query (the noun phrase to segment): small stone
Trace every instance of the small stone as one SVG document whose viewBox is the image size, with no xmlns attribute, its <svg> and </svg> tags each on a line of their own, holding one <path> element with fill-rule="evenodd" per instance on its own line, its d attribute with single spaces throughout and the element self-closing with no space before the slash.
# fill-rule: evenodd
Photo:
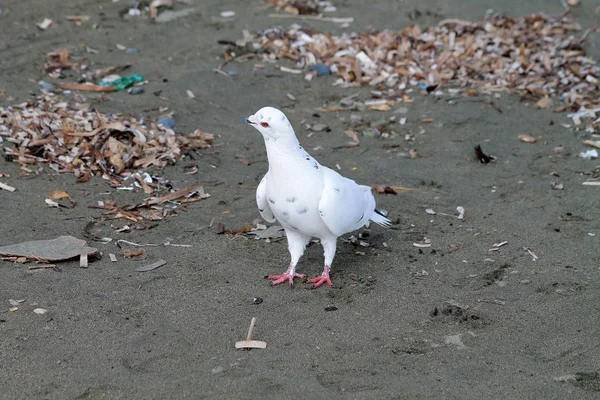
<svg viewBox="0 0 600 400">
<path fill-rule="evenodd" d="M 35 313 L 41 315 L 45 314 L 49 311 L 47 309 L 41 308 L 37 308 L 32 311 Z"/>
<path fill-rule="evenodd" d="M 224 18 L 230 18 L 235 16 L 236 14 L 236 12 L 234 11 L 224 11 L 220 13 L 220 16 Z"/>
<path fill-rule="evenodd" d="M 42 80 L 41 79 L 38 83 L 40 87 L 44 90 L 51 91 L 55 88 L 53 84 L 46 82 Z"/>
<path fill-rule="evenodd" d="M 339 309 L 335 306 L 326 306 L 324 310 L 329 312 L 330 311 L 335 311 Z"/>
<path fill-rule="evenodd" d="M 165 128 L 172 129 L 175 127 L 175 122 L 173 118 L 167 117 L 166 118 L 162 118 L 157 121 L 158 126 L 159 125 L 163 125 Z"/>
<path fill-rule="evenodd" d="M 188 9 L 176 10 L 178 11 L 166 10 L 161 12 L 155 20 L 156 23 L 166 23 L 178 19 L 189 16 L 199 11 L 195 8 L 186 8 Z"/>
<path fill-rule="evenodd" d="M 311 127 L 312 132 L 313 131 L 316 132 L 320 132 L 325 130 L 329 127 L 323 124 L 316 124 Z"/>
<path fill-rule="evenodd" d="M 136 54 L 140 52 L 140 50 L 136 48 L 126 48 L 124 51 L 125 54 Z"/>
<path fill-rule="evenodd" d="M 262 303 L 263 301 L 263 299 L 259 297 L 254 297 L 252 300 L 253 304 L 258 305 Z"/>
<path fill-rule="evenodd" d="M 128 92 L 131 95 L 137 95 L 142 94 L 145 92 L 145 88 L 140 86 L 136 86 L 129 89 Z"/>
<path fill-rule="evenodd" d="M 362 135 L 365 137 L 376 137 L 381 135 L 381 133 L 378 129 L 374 128 L 369 128 L 371 129 L 363 130 Z"/>
</svg>

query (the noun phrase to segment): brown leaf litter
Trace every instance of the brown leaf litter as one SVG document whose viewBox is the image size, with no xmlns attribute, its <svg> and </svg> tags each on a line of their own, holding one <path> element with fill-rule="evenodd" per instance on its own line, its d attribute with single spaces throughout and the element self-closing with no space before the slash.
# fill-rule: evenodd
<svg viewBox="0 0 600 400">
<path fill-rule="evenodd" d="M 105 200 L 99 205 L 89 206 L 89 208 L 100 209 L 105 210 L 104 216 L 89 224 L 86 228 L 86 236 L 91 239 L 103 241 L 94 231 L 95 225 L 102 222 L 120 219 L 127 221 L 128 224 L 126 230 L 145 230 L 153 228 L 156 224 L 152 222 L 161 221 L 172 215 L 176 215 L 176 209 L 181 207 L 182 204 L 196 202 L 210 197 L 199 184 L 193 184 L 183 189 L 177 190 L 161 196 L 158 188 L 153 192 L 149 198 L 137 204 L 119 206 L 115 198 L 109 198 Z M 169 208 L 165 205 L 169 202 Z"/>
<path fill-rule="evenodd" d="M 90 104 L 60 102 L 52 93 L 46 93 L 33 100 L 4 108 L 0 106 L 0 136 L 6 160 L 21 164 L 23 170 L 27 171 L 27 165 L 43 164 L 60 173 L 72 173 L 78 178 L 78 182 L 87 181 L 91 175 L 98 175 L 110 180 L 113 186 L 118 186 L 131 169 L 145 169 L 152 166 L 161 168 L 178 159 L 188 150 L 210 148 L 215 136 L 199 129 L 187 134 L 176 134 L 173 130 L 149 121 L 119 114 L 104 114 L 90 108 Z"/>
<path fill-rule="evenodd" d="M 317 15 L 322 8 L 322 2 L 314 0 L 264 0 L 272 6 L 285 12 L 296 15 Z"/>
<path fill-rule="evenodd" d="M 543 14 L 536 14 L 526 17 L 491 15 L 478 23 L 454 19 L 447 19 L 434 26 L 423 29 L 414 24 L 397 31 L 386 30 L 336 35 L 294 25 L 287 29 L 279 27 L 271 28 L 253 35 L 245 32 L 244 38 L 226 52 L 225 59 L 231 59 L 236 53 L 251 52 L 261 54 L 264 61 L 269 62 L 285 59 L 295 61 L 300 68 L 316 64 L 327 64 L 338 78 L 334 84 L 345 87 L 373 86 L 388 89 L 388 97 L 400 100 L 409 86 L 420 88 L 423 93 L 429 93 L 431 88 L 438 90 L 445 85 L 465 90 L 467 94 L 474 95 L 479 91 L 507 90 L 538 101 L 538 108 L 550 106 L 550 98 L 559 98 L 568 104 L 555 111 L 591 109 L 600 105 L 599 80 L 600 70 L 595 61 L 586 56 L 583 45 L 592 28 L 577 36 L 583 27 L 565 15 L 556 17 Z"/>
</svg>

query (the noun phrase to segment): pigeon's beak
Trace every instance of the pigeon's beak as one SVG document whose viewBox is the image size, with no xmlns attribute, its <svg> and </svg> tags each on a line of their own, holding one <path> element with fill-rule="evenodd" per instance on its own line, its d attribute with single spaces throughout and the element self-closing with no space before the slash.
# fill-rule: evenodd
<svg viewBox="0 0 600 400">
<path fill-rule="evenodd" d="M 249 116 L 251 117 L 245 118 L 241 121 L 243 122 L 241 123 L 248 124 L 254 125 L 254 122 L 253 122 L 249 119 L 253 116 Z"/>
</svg>

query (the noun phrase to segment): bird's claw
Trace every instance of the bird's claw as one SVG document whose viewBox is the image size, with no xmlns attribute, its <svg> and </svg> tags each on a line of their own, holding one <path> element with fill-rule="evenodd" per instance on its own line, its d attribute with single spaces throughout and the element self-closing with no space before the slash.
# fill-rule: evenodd
<svg viewBox="0 0 600 400">
<path fill-rule="evenodd" d="M 320 276 L 308 280 L 307 283 L 312 283 L 314 284 L 310 287 L 314 289 L 319 287 L 325 283 L 332 288 L 333 286 L 329 276 Z"/>
<path fill-rule="evenodd" d="M 321 276 L 309 279 L 306 283 L 313 283 L 312 288 L 314 289 L 319 287 L 325 283 L 329 286 L 333 287 L 329 274 L 330 268 L 328 265 L 326 265 Z"/>
<path fill-rule="evenodd" d="M 271 285 L 273 286 L 281 284 L 287 281 L 291 287 L 292 286 L 294 285 L 294 281 L 293 283 L 294 278 L 298 278 L 302 279 L 306 276 L 304 274 L 294 273 L 290 273 L 289 270 L 284 273 L 279 275 L 269 275 L 266 279 L 272 280 Z"/>
</svg>

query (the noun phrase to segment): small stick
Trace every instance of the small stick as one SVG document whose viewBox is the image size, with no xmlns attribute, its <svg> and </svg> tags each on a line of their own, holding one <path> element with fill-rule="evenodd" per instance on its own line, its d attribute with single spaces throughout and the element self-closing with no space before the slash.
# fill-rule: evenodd
<svg viewBox="0 0 600 400">
<path fill-rule="evenodd" d="M 252 338 L 254 327 L 256 320 L 254 316 L 251 321 L 250 326 L 248 331 L 247 340 L 239 341 L 235 343 L 235 348 L 240 349 L 240 348 L 245 349 L 259 348 L 262 349 L 266 348 L 267 343 L 263 341 L 252 340 Z"/>
<path fill-rule="evenodd" d="M 315 16 L 311 15 L 304 15 L 282 14 L 268 14 L 268 17 L 273 18 L 295 19 L 308 20 L 312 20 L 317 21 L 339 23 L 341 24 L 346 23 L 352 23 L 355 19 L 352 17 L 324 17 L 320 15 Z"/>
<path fill-rule="evenodd" d="M 16 191 L 15 190 L 15 188 L 4 183 L 0 182 L 0 189 L 2 189 L 12 192 Z"/>
<path fill-rule="evenodd" d="M 248 329 L 247 341 L 251 341 L 252 340 L 252 336 L 254 327 L 256 320 L 256 319 L 257 318 L 253 317 L 250 324 L 249 331 Z"/>
<path fill-rule="evenodd" d="M 31 270 L 44 269 L 51 268 L 55 268 L 56 266 L 56 264 L 43 264 L 45 265 L 41 265 L 29 266 L 28 269 Z"/>
</svg>

